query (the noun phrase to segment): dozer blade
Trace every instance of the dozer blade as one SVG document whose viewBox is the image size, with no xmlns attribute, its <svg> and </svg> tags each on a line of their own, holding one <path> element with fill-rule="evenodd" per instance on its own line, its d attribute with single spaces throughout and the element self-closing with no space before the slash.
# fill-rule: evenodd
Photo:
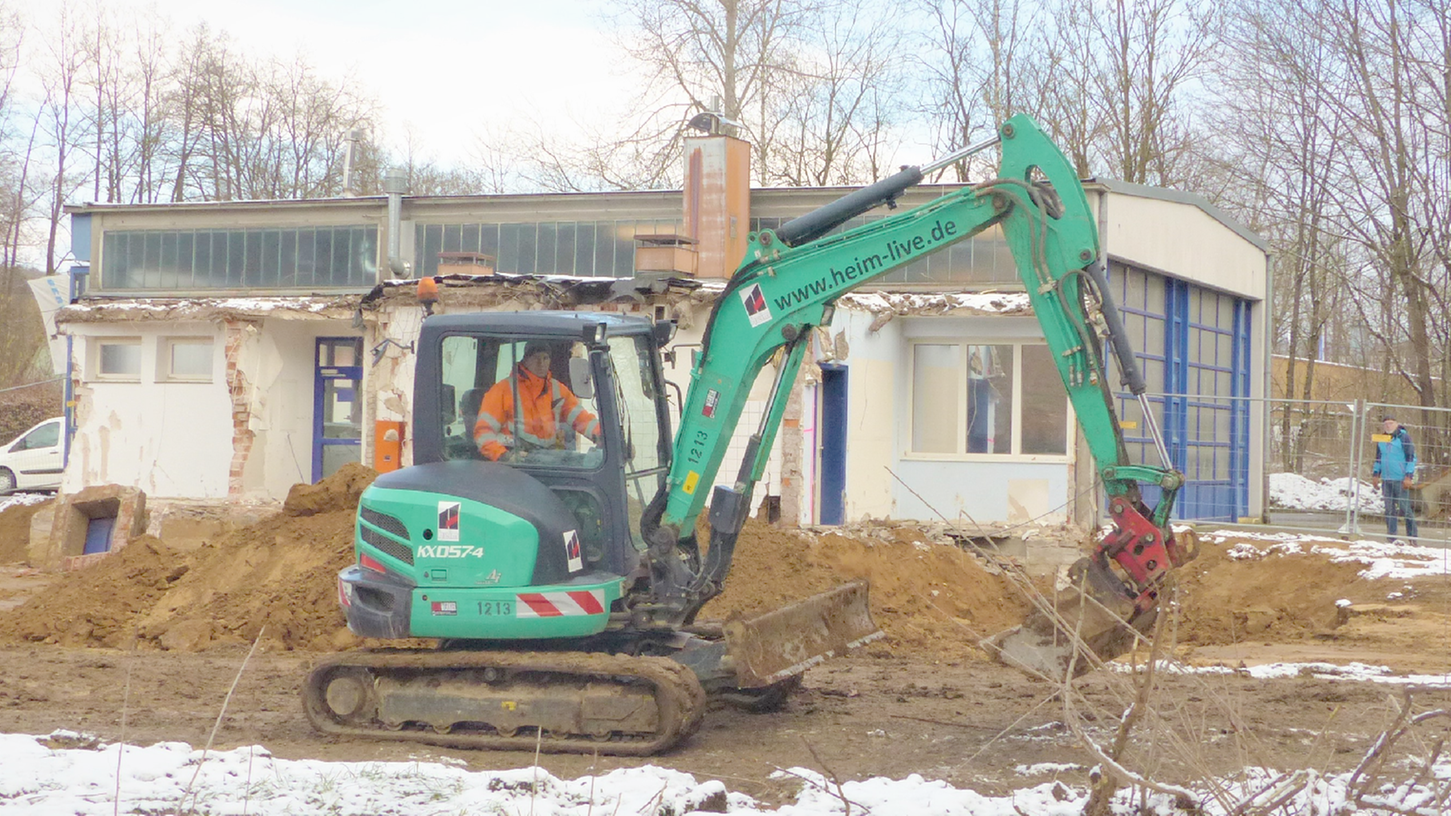
<svg viewBox="0 0 1451 816">
<path fill-rule="evenodd" d="M 1034 675 L 1053 680 L 1064 679 L 1070 672 L 1076 677 L 1096 668 L 1096 663 L 1086 654 L 1075 655 L 1076 640 L 1103 661 L 1111 660 L 1129 650 L 1135 639 L 1135 631 L 1148 634 L 1157 615 L 1157 606 L 1136 614 L 1134 601 L 1125 596 L 1122 581 L 1089 558 L 1082 558 L 1069 569 L 1070 585 L 1054 594 L 1051 611 L 1036 610 L 1019 626 L 1001 632 L 983 641 L 980 645 L 1004 663 Z"/>
<path fill-rule="evenodd" d="M 760 688 L 801 673 L 811 666 L 884 636 L 872 619 L 868 603 L 868 583 L 861 579 L 748 620 L 734 619 L 724 625 L 728 657 L 733 661 L 738 685 L 742 688 Z"/>
</svg>

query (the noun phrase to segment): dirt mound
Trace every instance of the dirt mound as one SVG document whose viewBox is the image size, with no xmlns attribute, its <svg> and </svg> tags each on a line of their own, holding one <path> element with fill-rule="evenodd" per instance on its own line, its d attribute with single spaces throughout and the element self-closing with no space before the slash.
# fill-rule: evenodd
<svg viewBox="0 0 1451 816">
<path fill-rule="evenodd" d="M 112 556 L 58 579 L 48 588 L 8 614 L 0 616 L 0 639 L 40 641 L 73 646 L 120 646 L 130 643 L 138 617 L 148 611 L 188 569 L 163 543 L 151 536 L 142 536 Z"/>
<path fill-rule="evenodd" d="M 352 464 L 320 483 L 294 487 L 282 513 L 224 535 L 188 553 L 146 537 L 92 566 L 61 577 L 19 607 L 0 614 L 0 639 L 96 646 L 129 646 L 133 637 L 148 647 L 191 651 L 217 644 L 250 642 L 264 629 L 264 645 L 273 649 L 335 650 L 359 643 L 346 629 L 336 603 L 336 573 L 352 560 L 353 516 L 358 497 L 376 474 Z M 1011 582 L 947 539 L 908 522 L 863 524 L 828 532 L 781 529 L 752 518 L 742 532 L 725 592 L 704 608 L 701 617 L 719 619 L 768 611 L 856 578 L 870 579 L 873 615 L 890 639 L 875 649 L 939 660 L 981 659 L 976 641 L 1021 621 L 1028 606 Z M 1199 559 L 1180 572 L 1182 611 L 1178 642 L 1190 646 L 1214 646 L 1255 641 L 1290 642 L 1370 630 L 1347 625 L 1337 600 L 1385 600 L 1386 587 L 1357 577 L 1359 565 L 1331 563 L 1323 554 L 1294 554 L 1258 541 L 1206 544 Z M 11 508 L 0 515 L 0 555 L 22 560 L 29 517 L 40 505 Z M 1248 542 L 1257 547 L 1251 558 L 1231 558 L 1231 548 Z"/>
<path fill-rule="evenodd" d="M 11 504 L 0 510 L 0 564 L 11 564 L 27 561 L 31 521 L 35 513 L 53 503 L 54 499 L 27 504 L 23 503 Z"/>
<path fill-rule="evenodd" d="M 1178 573 L 1182 610 L 1178 641 L 1185 645 L 1224 645 L 1252 640 L 1286 642 L 1326 636 L 1343 623 L 1337 601 L 1384 597 L 1385 591 L 1358 575 L 1365 565 L 1356 563 L 1332 563 L 1327 556 L 1272 547 L 1263 541 L 1228 539 L 1220 543 L 1202 545 L 1200 556 Z"/>
<path fill-rule="evenodd" d="M 374 470 L 357 463 L 346 463 L 331 476 L 314 484 L 296 484 L 291 487 L 283 505 L 283 514 L 290 516 L 306 516 L 337 511 L 353 512 L 356 508 L 362 493 L 378 475 Z"/>
<path fill-rule="evenodd" d="M 336 573 L 352 561 L 353 514 L 358 495 L 376 473 L 353 464 L 310 488 L 295 508 L 226 534 L 194 551 L 184 554 L 149 536 L 135 541 L 114 555 L 67 576 L 0 619 L 0 638 L 78 645 L 124 647 L 136 636 L 144 646 L 196 651 L 214 643 L 250 642 L 265 628 L 262 641 L 272 649 L 338 649 L 358 642 L 346 630 L 336 602 Z"/>
<path fill-rule="evenodd" d="M 815 534 L 773 527 L 751 519 L 738 540 L 732 573 L 722 594 L 704 608 L 700 617 L 724 619 L 736 614 L 747 616 L 771 610 L 852 579 L 865 578 L 871 582 L 870 598 L 874 619 L 888 636 L 888 648 L 943 659 L 982 657 L 975 644 L 979 639 L 1021 622 L 1028 606 L 1005 576 L 990 574 L 978 559 L 952 544 L 932 541 L 920 528 L 900 523 L 851 528 L 840 533 Z"/>
</svg>

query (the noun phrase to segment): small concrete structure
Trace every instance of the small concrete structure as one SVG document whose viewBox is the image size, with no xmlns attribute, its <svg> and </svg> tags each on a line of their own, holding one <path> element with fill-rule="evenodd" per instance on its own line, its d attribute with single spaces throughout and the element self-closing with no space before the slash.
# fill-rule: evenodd
<svg viewBox="0 0 1451 816">
<path fill-rule="evenodd" d="M 45 523 L 33 524 L 28 556 L 31 564 L 42 569 L 78 569 L 123 548 L 133 539 L 145 533 L 147 525 L 146 494 L 137 488 L 110 484 L 90 487 L 60 498 L 49 515 L 48 529 L 38 529 Z M 105 552 L 85 554 L 87 535 L 92 520 L 115 518 Z"/>
</svg>

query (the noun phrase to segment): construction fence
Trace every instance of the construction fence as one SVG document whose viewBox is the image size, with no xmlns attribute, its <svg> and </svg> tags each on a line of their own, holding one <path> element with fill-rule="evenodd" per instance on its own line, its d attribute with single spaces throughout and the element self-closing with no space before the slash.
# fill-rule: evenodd
<svg viewBox="0 0 1451 816">
<path fill-rule="evenodd" d="M 1288 526 L 1305 526 L 1367 536 L 1386 536 L 1385 504 L 1380 489 L 1371 481 L 1383 418 L 1392 415 L 1409 434 L 1417 457 L 1415 479 L 1409 492 L 1413 510 L 1418 518 L 1420 544 L 1446 545 L 1451 523 L 1451 409 L 1370 402 L 1272 400 L 1268 402 L 1270 429 L 1266 464 L 1268 513 L 1272 523 Z M 1402 525 L 1398 538 L 1408 538 Z"/>
<path fill-rule="evenodd" d="M 1451 533 L 1451 410 L 1369 401 L 1317 401 L 1152 393 L 1147 398 L 1163 436 L 1170 465 L 1184 474 L 1185 482 L 1175 506 L 1174 518 L 1235 524 L 1259 522 L 1258 507 L 1274 526 L 1328 533 L 1351 533 L 1373 537 L 1386 535 L 1385 505 L 1380 488 L 1371 481 L 1383 416 L 1393 415 L 1413 440 L 1418 462 L 1410 497 L 1417 516 L 1421 543 L 1446 543 Z M 1149 435 L 1139 406 L 1120 395 L 1118 407 L 1131 462 L 1158 466 L 1164 463 Z M 1151 505 L 1159 499 L 1157 488 L 1145 487 L 1144 496 Z M 1398 538 L 1407 538 L 1403 525 Z"/>
</svg>

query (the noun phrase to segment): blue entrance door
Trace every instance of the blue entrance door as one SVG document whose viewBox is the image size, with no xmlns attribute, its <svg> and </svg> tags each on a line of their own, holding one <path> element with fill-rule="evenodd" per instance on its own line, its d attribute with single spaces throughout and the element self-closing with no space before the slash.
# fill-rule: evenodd
<svg viewBox="0 0 1451 816">
<path fill-rule="evenodd" d="M 847 407 L 847 366 L 839 364 L 822 364 L 821 403 L 819 422 L 820 468 L 819 485 L 820 491 L 819 520 L 820 524 L 843 524 L 845 519 L 845 506 Z"/>
<path fill-rule="evenodd" d="M 361 461 L 362 407 L 360 388 L 362 372 L 361 361 L 362 339 L 345 338 L 318 338 L 316 342 L 313 433 L 312 482 L 334 474 L 344 463 Z"/>
</svg>

